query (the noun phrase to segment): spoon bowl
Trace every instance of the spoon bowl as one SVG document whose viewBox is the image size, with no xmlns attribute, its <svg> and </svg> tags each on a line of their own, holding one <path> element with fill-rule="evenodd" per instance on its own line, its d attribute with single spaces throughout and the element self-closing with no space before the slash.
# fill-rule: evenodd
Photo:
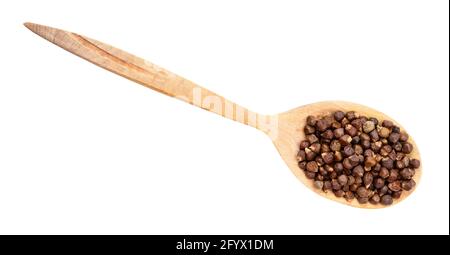
<svg viewBox="0 0 450 255">
<path fill-rule="evenodd" d="M 380 204 L 374 205 L 369 203 L 363 204 L 358 203 L 355 199 L 348 201 L 343 198 L 335 197 L 332 192 L 325 193 L 313 187 L 313 181 L 306 178 L 303 172 L 298 166 L 296 158 L 299 148 L 299 143 L 305 138 L 303 130 L 307 116 L 311 115 L 315 116 L 326 115 L 338 110 L 345 111 L 353 111 L 382 120 L 390 120 L 403 129 L 399 123 L 382 113 L 365 106 L 348 102 L 335 101 L 321 102 L 302 106 L 280 114 L 272 116 L 258 114 L 228 100 L 208 90 L 203 88 L 188 80 L 129 53 L 99 41 L 74 33 L 46 26 L 30 23 L 23 24 L 32 31 L 45 39 L 78 56 L 100 67 L 166 95 L 171 96 L 203 109 L 220 115 L 224 117 L 258 129 L 269 135 L 273 141 L 281 156 L 295 176 L 306 186 L 320 195 L 329 199 L 351 206 L 363 208 L 384 208 L 385 206 Z M 420 156 L 415 142 L 410 137 L 410 143 L 415 147 L 410 156 L 420 160 Z M 398 203 L 411 194 L 414 190 L 403 191 L 400 198 L 394 200 L 394 204 Z M 413 178 L 418 185 L 421 175 L 421 168 L 418 168 Z"/>
<path fill-rule="evenodd" d="M 313 186 L 313 181 L 307 178 L 302 170 L 299 168 L 296 156 L 299 150 L 299 143 L 306 138 L 303 129 L 305 127 L 307 116 L 322 116 L 327 115 L 339 110 L 345 112 L 350 111 L 354 111 L 362 115 L 370 117 L 374 117 L 380 120 L 390 120 L 404 131 L 406 131 L 400 124 L 385 114 L 366 106 L 354 103 L 341 101 L 323 101 L 298 107 L 286 112 L 277 115 L 278 123 L 278 133 L 276 137 L 273 141 L 280 155 L 294 175 L 306 186 L 318 194 L 322 196 L 349 206 L 372 209 L 375 208 L 386 208 L 386 206 L 381 204 L 370 204 L 372 203 L 361 204 L 355 199 L 349 201 L 342 197 L 336 197 L 333 192 L 324 192 L 318 189 Z M 422 171 L 421 167 L 419 167 L 412 179 L 417 183 L 415 187 L 409 191 L 404 190 L 399 198 L 393 200 L 393 205 L 402 201 L 412 193 L 419 183 Z M 415 147 L 409 156 L 420 160 L 420 155 L 414 140 L 410 137 L 408 141 Z"/>
</svg>

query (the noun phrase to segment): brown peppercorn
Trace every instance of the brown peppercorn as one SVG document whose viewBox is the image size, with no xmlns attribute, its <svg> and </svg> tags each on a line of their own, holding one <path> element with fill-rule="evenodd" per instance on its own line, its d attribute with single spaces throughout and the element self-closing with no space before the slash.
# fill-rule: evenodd
<svg viewBox="0 0 450 255">
<path fill-rule="evenodd" d="M 395 151 L 394 150 L 389 153 L 388 158 L 393 159 L 391 160 L 396 160 L 397 159 L 397 155 Z"/>
<path fill-rule="evenodd" d="M 351 125 L 355 127 L 357 130 L 361 130 L 361 129 L 363 125 L 362 119 L 360 118 L 356 118 L 358 119 L 355 119 L 351 121 Z"/>
<path fill-rule="evenodd" d="M 338 140 L 332 140 L 330 144 L 330 149 L 333 151 L 340 151 L 341 149 L 341 145 Z"/>
<path fill-rule="evenodd" d="M 370 172 L 366 172 L 364 175 L 363 180 L 363 182 L 366 188 L 369 188 L 370 184 L 371 185 L 373 181 L 373 176 Z"/>
<path fill-rule="evenodd" d="M 304 171 L 305 175 L 308 179 L 314 179 L 316 175 L 316 173 L 307 171 Z"/>
<path fill-rule="evenodd" d="M 335 169 L 331 166 L 327 164 L 328 165 L 324 165 L 323 167 L 325 171 L 329 172 L 333 172 L 334 170 Z"/>
<path fill-rule="evenodd" d="M 390 134 L 390 130 L 389 129 L 385 127 L 381 127 L 378 132 L 380 137 L 384 138 L 388 138 Z"/>
<path fill-rule="evenodd" d="M 398 169 L 403 169 L 405 166 L 402 160 L 396 160 L 395 163 L 395 167 Z"/>
<path fill-rule="evenodd" d="M 296 157 L 298 162 L 302 162 L 302 161 L 306 160 L 306 155 L 305 151 L 301 150 L 300 150 L 297 155 L 297 157 Z"/>
<path fill-rule="evenodd" d="M 360 138 L 357 134 L 356 136 L 352 137 L 352 142 L 351 143 L 355 145 L 360 143 Z"/>
<path fill-rule="evenodd" d="M 374 167 L 372 167 L 372 172 L 374 172 L 374 174 L 379 174 L 376 172 L 379 172 L 381 168 L 381 166 L 378 162 Z M 378 159 L 376 160 L 378 161 Z"/>
<path fill-rule="evenodd" d="M 330 125 L 327 121 L 323 119 L 320 119 L 317 121 L 315 126 L 318 131 L 323 132 L 327 129 Z"/>
<path fill-rule="evenodd" d="M 365 133 L 369 133 L 374 130 L 376 126 L 375 127 L 375 123 L 371 121 L 366 121 L 363 125 L 363 130 Z"/>
<path fill-rule="evenodd" d="M 408 134 L 403 132 L 404 133 L 400 133 L 400 137 L 399 138 L 400 142 L 407 142 L 408 138 L 409 140 L 409 136 Z"/>
<path fill-rule="evenodd" d="M 370 137 L 373 142 L 375 142 L 379 140 L 379 135 L 377 130 L 375 129 L 373 130 L 369 133 L 369 135 Z"/>
<path fill-rule="evenodd" d="M 359 137 L 360 137 L 361 141 L 370 141 L 370 136 L 368 134 L 362 133 L 361 133 Z"/>
<path fill-rule="evenodd" d="M 316 135 L 312 134 L 311 135 L 307 135 L 306 138 L 310 143 L 311 144 L 318 142 L 319 140 Z"/>
<path fill-rule="evenodd" d="M 352 140 L 352 137 L 346 134 L 344 135 L 339 138 L 339 142 L 340 142 L 342 146 L 345 146 L 350 144 Z"/>
<path fill-rule="evenodd" d="M 338 190 L 334 191 L 335 196 L 338 197 L 343 197 L 345 193 L 341 188 L 340 190 Z"/>
<path fill-rule="evenodd" d="M 337 173 L 341 173 L 342 172 L 344 168 L 342 163 L 339 162 L 334 164 L 334 169 Z"/>
<path fill-rule="evenodd" d="M 378 141 L 371 143 L 371 149 L 376 152 L 379 152 L 382 146 L 382 142 L 381 141 Z"/>
<path fill-rule="evenodd" d="M 369 202 L 372 204 L 377 204 L 379 203 L 381 199 L 379 195 L 378 194 L 374 194 L 370 199 Z"/>
<path fill-rule="evenodd" d="M 334 116 L 334 119 L 339 122 L 343 120 L 341 119 L 344 119 L 345 115 L 345 113 L 341 111 L 336 111 L 333 116 Z"/>
<path fill-rule="evenodd" d="M 358 190 L 359 185 L 355 183 L 349 186 L 350 191 L 355 192 L 356 192 L 357 188 Z"/>
<path fill-rule="evenodd" d="M 356 180 L 354 179 L 356 178 L 351 175 L 350 175 L 348 176 L 347 177 L 348 181 L 347 179 L 347 185 L 351 185 L 354 184 Z"/>
<path fill-rule="evenodd" d="M 337 173 L 335 172 L 331 172 L 329 175 L 330 178 L 333 179 L 337 178 Z"/>
<path fill-rule="evenodd" d="M 314 116 L 308 116 L 306 120 L 307 120 L 307 124 L 311 126 L 315 126 L 316 123 L 318 118 Z"/>
<path fill-rule="evenodd" d="M 365 168 L 369 169 L 376 165 L 377 163 L 376 159 L 374 158 L 376 157 L 366 157 L 365 160 L 364 164 Z"/>
<path fill-rule="evenodd" d="M 402 182 L 401 186 L 403 189 L 404 190 L 408 191 L 414 188 L 416 184 L 414 180 L 412 178 L 411 180 L 405 181 Z"/>
<path fill-rule="evenodd" d="M 376 178 L 374 182 L 374 187 L 378 189 L 383 187 L 385 183 L 385 182 L 383 178 Z"/>
<path fill-rule="evenodd" d="M 353 167 L 352 163 L 351 163 L 349 158 L 345 158 L 343 161 L 343 167 L 346 169 L 351 170 Z"/>
<path fill-rule="evenodd" d="M 366 204 L 369 200 L 369 198 L 367 197 L 357 197 L 358 202 L 361 204 Z"/>
<path fill-rule="evenodd" d="M 357 166 L 360 162 L 360 157 L 357 155 L 353 155 L 347 158 L 349 159 L 352 166 L 353 167 Z M 364 159 L 364 157 L 361 158 Z"/>
<path fill-rule="evenodd" d="M 345 132 L 344 128 L 339 128 L 337 129 L 336 129 L 333 131 L 334 137 L 338 139 L 342 137 L 345 133 Z"/>
<path fill-rule="evenodd" d="M 399 181 L 395 181 L 393 182 L 388 184 L 388 188 L 393 191 L 396 192 L 401 190 L 401 182 Z"/>
<path fill-rule="evenodd" d="M 381 161 L 381 165 L 389 170 L 392 169 L 393 169 L 394 165 L 394 160 L 393 160 L 390 158 L 383 158 Z"/>
<path fill-rule="evenodd" d="M 353 149 L 354 149 L 354 152 L 359 155 L 363 154 L 364 152 L 364 150 L 361 145 L 357 144 L 358 145 L 355 145 Z"/>
<path fill-rule="evenodd" d="M 330 181 L 325 181 L 324 184 L 323 189 L 324 191 L 329 190 L 333 189 L 332 188 L 332 185 Z"/>
<path fill-rule="evenodd" d="M 389 135 L 388 140 L 389 142 L 393 144 L 397 143 L 399 141 L 400 135 L 399 133 L 395 133 L 393 132 Z"/>
<path fill-rule="evenodd" d="M 337 122 L 334 122 L 331 124 L 331 128 L 334 129 L 332 130 L 337 129 L 342 127 L 341 123 Z"/>
<path fill-rule="evenodd" d="M 411 143 L 405 142 L 407 143 L 404 143 L 402 148 L 402 152 L 407 154 L 411 153 L 413 149 L 413 145 Z"/>
<path fill-rule="evenodd" d="M 330 152 L 325 152 L 327 153 L 322 153 L 321 155 L 325 163 L 328 164 L 332 163 L 334 160 L 334 154 Z"/>
<path fill-rule="evenodd" d="M 300 169 L 305 170 L 306 168 L 306 166 L 307 162 L 305 161 L 301 162 L 299 162 L 298 165 Z"/>
<path fill-rule="evenodd" d="M 315 161 L 318 165 L 319 166 L 323 166 L 325 163 L 322 157 L 317 157 L 316 156 Z"/>
<path fill-rule="evenodd" d="M 346 118 L 350 121 L 351 121 L 356 118 L 360 116 L 354 111 L 350 111 L 346 113 Z"/>
<path fill-rule="evenodd" d="M 321 150 L 322 153 L 328 152 L 332 151 L 331 150 L 329 145 L 324 143 L 323 145 L 322 143 Z"/>
<path fill-rule="evenodd" d="M 381 148 L 379 153 L 384 157 L 388 156 L 388 154 L 392 151 L 392 147 L 389 145 L 383 145 L 385 146 L 381 146 L 383 147 Z"/>
<path fill-rule="evenodd" d="M 337 161 L 342 161 L 343 157 L 342 153 L 340 151 L 336 151 L 334 154 L 334 160 Z"/>
<path fill-rule="evenodd" d="M 393 145 L 393 149 L 397 152 L 401 152 L 402 150 L 402 144 L 399 142 L 398 142 Z"/>
<path fill-rule="evenodd" d="M 338 182 L 341 186 L 345 186 L 346 185 L 348 181 L 348 177 L 345 175 L 343 174 L 339 176 L 337 180 Z"/>
<path fill-rule="evenodd" d="M 308 162 L 306 166 L 306 170 L 310 172 L 318 172 L 318 167 L 319 169 L 317 162 L 313 161 L 309 161 L 311 162 Z"/>
<path fill-rule="evenodd" d="M 399 133 L 400 133 L 400 128 L 397 126 L 393 126 L 392 128 L 392 132 Z"/>
<path fill-rule="evenodd" d="M 314 187 L 318 189 L 322 189 L 324 185 L 323 181 L 315 181 L 314 183 Z"/>
<path fill-rule="evenodd" d="M 392 193 L 392 197 L 395 199 L 397 199 L 401 197 L 402 193 L 401 189 L 400 191 L 394 192 Z"/>
<path fill-rule="evenodd" d="M 410 162 L 410 158 L 409 157 L 405 155 L 401 160 L 403 163 L 404 167 L 409 167 Z"/>
<path fill-rule="evenodd" d="M 341 186 L 337 180 L 338 179 L 332 179 L 331 182 L 332 188 L 333 190 L 337 190 L 341 189 Z"/>
<path fill-rule="evenodd" d="M 345 193 L 344 198 L 349 201 L 354 199 L 354 193 L 352 191 L 348 191 L 346 192 Z"/>
<path fill-rule="evenodd" d="M 392 196 L 388 195 L 383 195 L 381 198 L 380 202 L 382 203 L 380 204 L 387 205 L 391 205 L 393 203 L 393 199 Z"/>
<path fill-rule="evenodd" d="M 388 128 L 392 128 L 394 125 L 392 121 L 387 120 L 383 120 L 382 125 L 384 127 Z"/>
<path fill-rule="evenodd" d="M 383 167 L 380 169 L 379 175 L 381 178 L 386 179 L 388 176 L 389 178 L 389 170 L 387 168 Z"/>
<path fill-rule="evenodd" d="M 353 176 L 358 177 L 363 177 L 365 171 L 364 170 L 362 167 L 362 166 L 359 165 L 354 168 L 353 169 L 352 174 L 353 172 Z M 345 165 L 344 166 L 345 168 Z"/>
<path fill-rule="evenodd" d="M 367 198 L 369 194 L 369 191 L 364 187 L 359 187 L 356 192 L 357 192 L 357 194 L 358 196 L 363 198 Z"/>
<path fill-rule="evenodd" d="M 314 160 L 315 156 L 316 158 L 316 153 L 314 153 L 311 149 L 307 148 L 305 150 L 306 155 L 306 159 L 309 161 Z"/>
<path fill-rule="evenodd" d="M 420 167 L 420 161 L 416 159 L 411 159 L 410 162 L 410 166 L 414 169 L 416 169 Z"/>
<path fill-rule="evenodd" d="M 366 140 L 364 140 L 361 142 L 361 146 L 365 149 L 369 149 L 371 145 L 370 141 Z"/>
<path fill-rule="evenodd" d="M 357 135 L 358 132 L 357 129 L 350 124 L 347 124 L 345 127 L 345 132 L 352 137 L 356 135 Z"/>
<path fill-rule="evenodd" d="M 350 123 L 350 122 L 347 118 L 343 118 L 345 119 L 341 119 L 343 120 L 340 122 L 342 126 L 344 126 Z"/>
<path fill-rule="evenodd" d="M 325 139 L 329 139 L 329 140 L 333 139 L 334 135 L 332 130 L 328 130 L 324 131 L 321 135 L 321 137 L 323 137 Z"/>
<path fill-rule="evenodd" d="M 392 182 L 396 181 L 398 179 L 399 173 L 397 169 L 392 169 L 391 171 L 390 169 L 389 178 L 388 176 L 387 181 L 391 183 Z"/>
<path fill-rule="evenodd" d="M 309 148 L 312 152 L 317 153 L 319 153 L 321 150 L 321 144 L 319 143 L 314 143 L 310 145 Z"/>
<path fill-rule="evenodd" d="M 301 141 L 299 146 L 301 150 L 303 150 L 308 147 L 310 146 L 310 145 L 309 141 L 305 140 Z"/>
<path fill-rule="evenodd" d="M 348 145 L 344 147 L 343 152 L 344 156 L 348 157 L 354 154 L 355 152 L 352 146 L 350 145 Z"/>
<path fill-rule="evenodd" d="M 313 134 L 315 133 L 315 128 L 313 126 L 307 125 L 304 127 L 304 131 L 306 135 Z"/>
<path fill-rule="evenodd" d="M 388 193 L 389 189 L 386 184 L 385 186 L 384 186 L 378 190 L 378 194 L 381 196 L 382 196 Z"/>
</svg>

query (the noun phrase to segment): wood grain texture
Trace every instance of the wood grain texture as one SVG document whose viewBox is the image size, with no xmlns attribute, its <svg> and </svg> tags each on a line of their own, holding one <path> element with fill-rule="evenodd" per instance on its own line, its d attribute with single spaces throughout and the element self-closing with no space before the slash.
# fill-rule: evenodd
<svg viewBox="0 0 450 255">
<path fill-rule="evenodd" d="M 405 130 L 401 125 L 387 115 L 365 106 L 348 102 L 336 101 L 321 102 L 299 107 L 281 114 L 269 116 L 255 113 L 232 102 L 179 76 L 140 58 L 101 42 L 71 32 L 26 22 L 25 26 L 35 33 L 68 51 L 101 67 L 147 87 L 167 95 L 178 98 L 191 104 L 233 120 L 256 128 L 269 135 L 282 158 L 296 177 L 304 184 L 319 195 L 346 205 L 363 208 L 387 208 L 382 205 L 360 204 L 355 200 L 347 201 L 343 198 L 336 198 L 332 192 L 326 193 L 313 187 L 313 181 L 306 178 L 303 172 L 298 166 L 296 158 L 299 148 L 299 142 L 305 138 L 303 130 L 308 115 L 318 116 L 332 113 L 337 110 L 348 111 L 354 111 L 370 117 L 375 117 L 381 120 L 391 120 L 398 126 Z M 415 141 L 410 136 L 410 141 L 414 147 L 411 157 L 421 160 Z M 394 199 L 394 204 L 401 202 L 413 192 L 415 188 L 410 191 L 404 191 L 399 199 Z M 422 172 L 421 166 L 413 178 L 418 186 Z"/>
</svg>

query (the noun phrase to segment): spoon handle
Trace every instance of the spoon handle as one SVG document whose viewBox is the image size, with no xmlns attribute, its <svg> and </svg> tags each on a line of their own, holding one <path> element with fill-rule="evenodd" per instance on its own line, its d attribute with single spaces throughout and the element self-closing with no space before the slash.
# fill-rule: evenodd
<svg viewBox="0 0 450 255">
<path fill-rule="evenodd" d="M 24 25 L 36 34 L 70 52 L 96 65 L 140 84 L 144 86 L 184 101 L 232 120 L 257 128 L 259 119 L 263 119 L 264 116 L 258 114 L 236 104 L 208 90 L 203 88 L 188 80 L 129 53 L 93 39 L 70 32 L 32 23 L 25 23 Z"/>
</svg>

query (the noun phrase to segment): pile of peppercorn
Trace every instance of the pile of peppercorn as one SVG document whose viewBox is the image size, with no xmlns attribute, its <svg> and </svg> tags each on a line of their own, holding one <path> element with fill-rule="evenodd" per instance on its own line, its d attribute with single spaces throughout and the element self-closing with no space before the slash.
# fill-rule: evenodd
<svg viewBox="0 0 450 255">
<path fill-rule="evenodd" d="M 306 139 L 300 142 L 300 148 L 297 157 L 299 167 L 303 170 L 307 178 L 314 181 L 314 187 L 325 192 L 333 192 L 336 197 L 343 197 L 349 201 L 355 199 L 362 204 L 367 203 L 389 205 L 393 203 L 393 199 L 399 198 L 403 191 L 410 191 L 416 184 L 412 178 L 420 165 L 420 160 L 408 157 L 414 146 L 408 142 L 409 136 L 388 120 L 384 120 L 380 123 L 378 119 L 361 116 L 353 111 L 345 112 L 337 111 L 330 115 L 321 117 L 307 116 L 307 123 L 304 129 Z"/>
</svg>

